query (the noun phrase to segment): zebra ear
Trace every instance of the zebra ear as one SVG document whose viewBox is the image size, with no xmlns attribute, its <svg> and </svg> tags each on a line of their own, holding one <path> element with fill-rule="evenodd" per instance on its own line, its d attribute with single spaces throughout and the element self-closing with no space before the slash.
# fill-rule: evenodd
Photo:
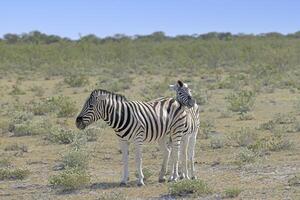
<svg viewBox="0 0 300 200">
<path fill-rule="evenodd" d="M 182 81 L 178 80 L 177 82 L 180 87 L 184 87 L 182 86 L 184 85 Z"/>
</svg>

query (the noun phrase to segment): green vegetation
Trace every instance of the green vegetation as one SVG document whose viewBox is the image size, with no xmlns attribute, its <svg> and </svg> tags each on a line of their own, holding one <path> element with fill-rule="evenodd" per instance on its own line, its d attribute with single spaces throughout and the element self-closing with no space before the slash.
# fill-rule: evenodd
<svg viewBox="0 0 300 200">
<path fill-rule="evenodd" d="M 64 82 L 70 86 L 73 87 L 81 87 L 86 85 L 90 82 L 89 81 L 87 77 L 83 75 L 72 74 L 72 75 L 67 76 L 64 78 Z"/>
<path fill-rule="evenodd" d="M 248 198 L 251 191 L 251 198 L 283 198 L 287 196 L 295 200 L 298 196 L 299 176 L 295 170 L 299 147 L 300 113 L 300 58 L 300 33 L 282 35 L 273 33 L 261 35 L 233 35 L 229 33 L 212 33 L 200 35 L 168 37 L 161 32 L 157 32 L 150 35 L 129 37 L 124 35 L 117 35 L 105 38 L 99 38 L 93 35 L 84 36 L 76 41 L 45 34 L 36 31 L 29 34 L 15 35 L 10 33 L 0 40 L 0 91 L 1 95 L 0 108 L 1 117 L 0 122 L 0 168 L 5 181 L 0 181 L 1 192 L 11 198 L 19 198 L 19 180 L 14 180 L 16 176 L 14 171 L 26 166 L 34 176 L 21 183 L 22 191 L 32 199 L 55 199 L 59 198 L 100 199 L 179 198 L 204 196 L 209 199 L 217 195 L 221 198 Z M 169 84 L 175 83 L 179 79 L 188 83 L 192 90 L 193 95 L 200 107 L 201 124 L 195 151 L 196 176 L 202 177 L 203 181 L 181 181 L 177 183 L 163 184 L 157 183 L 157 170 L 161 163 L 161 153 L 156 143 L 146 144 L 143 153 L 143 171 L 146 178 L 146 187 L 140 188 L 135 187 L 134 167 L 130 167 L 130 179 L 128 188 L 119 188 L 121 156 L 118 152 L 119 143 L 112 130 L 101 120 L 84 130 L 78 130 L 75 126 L 75 116 L 90 92 L 94 89 L 99 88 L 123 94 L 130 100 L 152 100 L 163 96 L 174 97 L 174 92 L 169 90 Z M 58 191 L 66 191 L 85 188 L 81 191 L 60 195 L 48 189 L 49 183 Z M 135 164 L 132 159 L 134 146 L 130 145 L 130 166 Z M 266 182 L 269 184 L 264 190 L 256 190 Z M 265 176 L 266 171 L 279 171 Z M 246 191 L 231 186 L 238 185 Z M 241 173 L 246 181 L 240 181 Z M 17 156 L 25 152 L 23 156 Z"/>
<path fill-rule="evenodd" d="M 5 169 L 0 169 L 0 180 L 11 180 L 20 179 L 20 180 L 24 179 L 30 174 L 29 170 L 25 169 L 21 169 L 17 168 L 16 169 L 4 168 Z"/>
<path fill-rule="evenodd" d="M 32 101 L 30 110 L 36 115 L 44 115 L 50 113 L 54 113 L 59 117 L 72 117 L 77 111 L 77 109 L 74 102 L 70 97 L 59 95 L 61 96 L 55 96 L 37 101 Z"/>
<path fill-rule="evenodd" d="M 209 187 L 204 181 L 200 180 L 183 180 L 181 181 L 169 184 L 169 193 L 174 196 L 187 196 L 189 195 L 194 197 L 201 196 L 205 196 L 212 193 L 212 191 Z"/>
<path fill-rule="evenodd" d="M 258 154 L 251 149 L 247 148 L 244 147 L 243 149 L 242 147 L 236 156 L 235 160 L 236 164 L 241 165 L 255 162 L 258 157 Z"/>
<path fill-rule="evenodd" d="M 58 189 L 63 192 L 73 190 L 82 188 L 88 184 L 89 184 L 90 180 L 90 178 L 85 171 L 80 170 L 76 168 L 69 168 L 60 173 L 60 174 L 50 177 L 49 181 L 50 183 L 53 187 Z"/>
<path fill-rule="evenodd" d="M 233 146 L 249 147 L 251 145 L 256 141 L 257 137 L 257 133 L 252 130 L 248 127 L 243 127 L 237 131 L 233 133 L 229 136 L 229 142 L 230 140 Z"/>
<path fill-rule="evenodd" d="M 254 104 L 255 100 L 255 96 L 254 92 L 245 90 L 240 91 L 235 93 L 232 93 L 226 97 L 227 101 L 228 101 L 229 105 L 228 109 L 234 112 L 237 112 L 241 114 L 245 113 L 251 110 Z"/>
<path fill-rule="evenodd" d="M 3 157 L 5 158 L 0 158 L 0 168 L 6 168 L 11 167 L 12 163 L 11 164 L 11 159 L 7 157 Z"/>
<path fill-rule="evenodd" d="M 222 148 L 224 147 L 225 143 L 225 138 L 222 136 L 212 136 L 210 139 L 210 144 L 211 148 L 215 149 Z"/>
<path fill-rule="evenodd" d="M 50 131 L 50 132 L 46 138 L 48 140 L 55 143 L 64 144 L 69 144 L 73 142 L 75 137 L 76 133 L 74 130 L 68 129 L 61 127 L 52 127 Z"/>
<path fill-rule="evenodd" d="M 242 191 L 240 188 L 236 187 L 229 187 L 231 188 L 227 188 L 224 190 L 224 194 L 225 198 L 234 198 L 239 196 L 239 195 Z"/>
<path fill-rule="evenodd" d="M 65 155 L 64 154 L 63 160 L 64 161 L 62 161 L 66 169 L 67 168 L 76 168 L 80 170 L 84 170 L 87 169 L 87 165 L 88 163 L 89 157 L 87 153 L 81 150 L 82 151 L 76 150 L 72 150 Z"/>
<path fill-rule="evenodd" d="M 211 134 L 215 129 L 214 122 L 211 120 L 201 120 L 200 123 L 201 137 L 207 139 L 208 139 Z"/>
</svg>

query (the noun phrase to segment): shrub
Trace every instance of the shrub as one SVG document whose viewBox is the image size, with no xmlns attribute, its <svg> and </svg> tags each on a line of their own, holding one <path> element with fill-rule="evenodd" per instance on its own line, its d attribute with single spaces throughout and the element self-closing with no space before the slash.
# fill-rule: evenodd
<svg viewBox="0 0 300 200">
<path fill-rule="evenodd" d="M 49 126 L 45 121 L 41 119 L 36 119 L 38 120 L 32 120 L 23 122 L 23 123 L 11 125 L 9 130 L 13 132 L 13 136 L 26 136 L 33 135 L 46 134 L 48 131 L 48 126 Z"/>
<path fill-rule="evenodd" d="M 14 129 L 16 124 L 21 124 L 28 121 L 32 120 L 34 116 L 33 113 L 29 112 L 25 112 L 21 111 L 23 112 L 15 112 L 12 116 L 11 120 L 9 121 L 9 125 L 8 129 L 11 133 Z"/>
<path fill-rule="evenodd" d="M 229 141 L 231 141 L 235 144 L 234 145 L 245 147 L 247 147 L 253 144 L 257 138 L 257 134 L 252 130 L 248 127 L 244 128 L 243 126 L 242 128 L 234 133 L 232 133 L 229 137 Z"/>
<path fill-rule="evenodd" d="M 224 137 L 222 136 L 213 136 L 212 138 L 211 136 L 210 143 L 211 148 L 216 149 L 224 147 Z"/>
<path fill-rule="evenodd" d="M 63 163 L 66 168 L 76 168 L 82 170 L 86 169 L 88 164 L 89 157 L 88 156 L 84 151 L 79 151 L 73 150 L 69 152 L 63 157 Z"/>
<path fill-rule="evenodd" d="M 203 105 L 207 103 L 208 101 L 208 95 L 209 97 L 207 90 L 193 90 L 193 98 L 195 98 L 198 105 Z"/>
<path fill-rule="evenodd" d="M 50 130 L 50 134 L 45 138 L 52 142 L 62 144 L 69 144 L 73 142 L 76 134 L 73 130 L 67 129 L 60 127 L 54 127 Z"/>
<path fill-rule="evenodd" d="M 240 188 L 234 187 L 229 187 L 231 188 L 227 188 L 224 190 L 224 194 L 225 198 L 233 198 L 238 197 L 242 190 Z"/>
<path fill-rule="evenodd" d="M 277 113 L 274 118 L 274 122 L 280 124 L 291 124 L 295 122 L 296 120 L 296 118 L 295 117 L 290 115 L 291 114 L 287 114 Z"/>
<path fill-rule="evenodd" d="M 97 141 L 99 132 L 99 129 L 93 128 L 88 128 L 84 130 L 83 133 L 85 135 L 88 142 Z"/>
<path fill-rule="evenodd" d="M 240 165 L 248 163 L 252 163 L 255 162 L 255 161 L 258 156 L 259 155 L 252 150 L 248 148 L 242 148 L 236 156 L 236 162 L 239 166 Z"/>
<path fill-rule="evenodd" d="M 58 117 L 70 117 L 74 115 L 77 111 L 75 102 L 70 99 L 70 97 L 62 96 L 54 96 L 56 97 L 52 97 L 35 102 L 37 101 L 35 101 L 31 103 L 31 111 L 36 115 L 44 115 L 49 113 L 53 113 L 57 114 Z"/>
<path fill-rule="evenodd" d="M 268 122 L 264 123 L 259 126 L 259 129 L 264 130 L 270 130 L 275 129 L 273 128 L 277 125 L 276 124 L 273 120 L 269 120 Z"/>
<path fill-rule="evenodd" d="M 8 158 L 0 158 L 0 168 L 6 168 L 11 166 L 12 164 L 10 159 Z"/>
<path fill-rule="evenodd" d="M 228 104 L 229 104 L 228 109 L 234 112 L 243 113 L 247 112 L 251 110 L 252 110 L 255 100 L 255 93 L 251 91 L 243 90 L 235 93 L 233 93 L 231 94 L 226 97 Z"/>
<path fill-rule="evenodd" d="M 23 95 L 27 93 L 21 89 L 18 85 L 18 83 L 16 83 L 16 84 L 12 86 L 12 91 L 8 94 L 13 95 Z"/>
<path fill-rule="evenodd" d="M 202 137 L 206 139 L 208 139 L 210 134 L 214 131 L 215 127 L 213 121 L 209 120 L 204 120 L 206 121 L 200 121 L 200 129 L 202 133 Z"/>
<path fill-rule="evenodd" d="M 241 115 L 239 115 L 239 120 L 243 121 L 248 120 L 253 120 L 254 118 L 253 114 L 247 113 L 241 113 Z"/>
<path fill-rule="evenodd" d="M 90 176 L 84 171 L 80 170 L 76 168 L 69 168 L 60 173 L 61 174 L 55 175 L 50 177 L 49 181 L 52 186 L 59 189 L 63 192 L 73 190 L 79 189 L 85 186 L 90 183 Z"/>
<path fill-rule="evenodd" d="M 36 96 L 41 97 L 44 95 L 45 91 L 45 89 L 43 89 L 43 87 L 35 85 L 36 86 L 34 86 L 30 89 Z"/>
<path fill-rule="evenodd" d="M 181 181 L 169 184 L 169 193 L 174 196 L 185 196 L 190 195 L 194 196 L 194 197 L 207 195 L 212 193 L 212 191 L 204 181 L 200 180 L 181 180 Z"/>
<path fill-rule="evenodd" d="M 72 87 L 81 87 L 86 85 L 89 84 L 89 80 L 88 77 L 87 77 L 83 75 L 79 75 L 74 74 L 70 75 L 64 78 L 64 83 L 65 83 Z"/>
<path fill-rule="evenodd" d="M 17 169 L 19 168 L 15 169 L 6 168 L 4 169 L 0 169 L 0 180 L 10 180 L 21 179 L 21 180 L 26 178 L 30 173 L 29 170 L 25 169 Z"/>
</svg>

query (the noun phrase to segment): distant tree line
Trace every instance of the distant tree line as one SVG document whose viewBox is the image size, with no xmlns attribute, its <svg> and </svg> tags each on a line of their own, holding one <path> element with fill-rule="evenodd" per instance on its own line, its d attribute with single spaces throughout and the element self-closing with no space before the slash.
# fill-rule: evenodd
<svg viewBox="0 0 300 200">
<path fill-rule="evenodd" d="M 235 38 L 266 38 L 264 37 L 273 38 L 300 38 L 300 31 L 294 32 L 296 33 L 282 34 L 277 32 L 273 32 L 258 34 L 247 34 L 241 33 L 237 34 L 233 34 L 229 32 L 211 32 L 203 34 L 183 35 L 172 36 L 168 36 L 163 32 L 159 31 L 148 35 L 140 35 L 128 36 L 124 34 L 116 34 L 112 36 L 101 38 L 93 34 L 86 35 L 81 37 L 77 40 L 73 40 L 69 38 L 65 37 L 61 37 L 56 35 L 50 35 L 43 33 L 39 31 L 30 31 L 32 32 L 20 34 L 8 33 L 3 36 L 0 40 L 10 44 L 26 43 L 33 44 L 49 44 L 61 42 L 80 42 L 101 43 L 111 41 L 141 40 L 154 41 L 158 42 L 166 40 L 199 40 L 197 39 L 204 40 L 216 39 L 221 40 L 231 40 Z"/>
</svg>

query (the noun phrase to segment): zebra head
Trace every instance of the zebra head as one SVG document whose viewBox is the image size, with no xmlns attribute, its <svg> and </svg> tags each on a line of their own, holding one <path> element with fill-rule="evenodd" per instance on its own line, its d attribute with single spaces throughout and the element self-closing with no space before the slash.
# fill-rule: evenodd
<svg viewBox="0 0 300 200">
<path fill-rule="evenodd" d="M 101 118 L 103 103 L 102 105 L 101 102 L 106 99 L 107 95 L 107 94 L 100 90 L 94 90 L 86 101 L 80 113 L 77 117 L 76 120 L 76 124 L 77 128 L 81 129 L 85 129 L 87 126 Z"/>
<path fill-rule="evenodd" d="M 193 98 L 192 97 L 191 91 L 187 84 L 182 82 L 183 81 L 178 80 L 176 84 L 174 85 L 170 85 L 170 88 L 173 90 L 175 90 L 176 94 L 177 101 L 186 106 L 189 108 L 193 107 L 195 104 L 195 99 Z"/>
</svg>

